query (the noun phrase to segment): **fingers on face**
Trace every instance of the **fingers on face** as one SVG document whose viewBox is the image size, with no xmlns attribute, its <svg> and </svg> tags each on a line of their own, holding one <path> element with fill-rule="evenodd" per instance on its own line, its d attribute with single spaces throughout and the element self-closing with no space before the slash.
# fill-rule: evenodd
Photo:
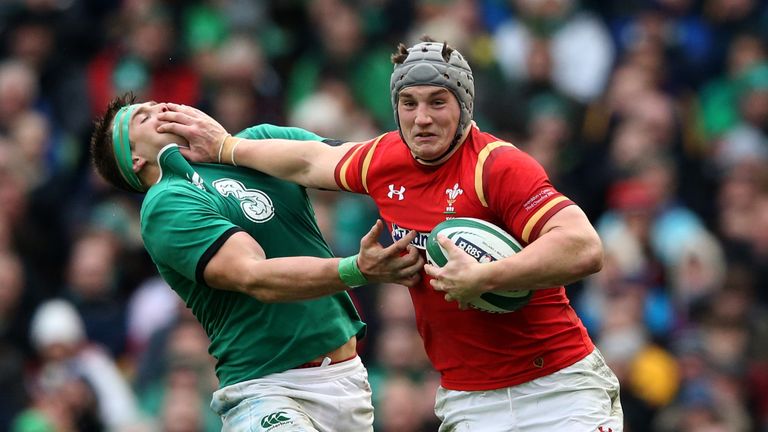
<svg viewBox="0 0 768 432">
<path fill-rule="evenodd" d="M 176 113 L 175 112 L 176 116 L 175 122 L 180 123 L 187 125 L 191 125 L 194 121 L 192 117 L 185 113 Z"/>
<path fill-rule="evenodd" d="M 183 122 L 189 124 L 201 118 L 206 116 L 203 112 L 196 108 L 191 106 L 174 104 L 169 104 L 170 109 L 168 112 L 177 116 L 180 119 L 174 121 Z"/>
<path fill-rule="evenodd" d="M 170 110 L 178 113 L 182 113 L 190 117 L 195 117 L 206 116 L 206 114 L 200 110 L 195 107 L 191 106 L 173 103 L 168 103 L 167 106 Z"/>
<path fill-rule="evenodd" d="M 192 106 L 185 106 L 186 110 L 185 113 L 187 113 L 189 115 L 197 115 L 203 113 L 200 110 Z"/>
<path fill-rule="evenodd" d="M 202 117 L 209 117 L 204 112 L 199 109 L 195 107 L 189 107 L 189 110 L 196 115 Z"/>
<path fill-rule="evenodd" d="M 158 119 L 162 121 L 167 125 L 176 124 L 188 125 L 192 123 L 192 119 L 185 114 L 178 112 L 170 111 L 166 111 L 158 114 Z"/>
<path fill-rule="evenodd" d="M 186 105 L 173 103 L 168 103 L 167 106 L 170 110 L 178 112 L 188 112 L 193 108 Z"/>
<path fill-rule="evenodd" d="M 172 122 L 160 123 L 157 127 L 157 131 L 161 133 L 173 133 L 179 135 L 180 130 L 183 126 L 177 123 Z"/>
</svg>

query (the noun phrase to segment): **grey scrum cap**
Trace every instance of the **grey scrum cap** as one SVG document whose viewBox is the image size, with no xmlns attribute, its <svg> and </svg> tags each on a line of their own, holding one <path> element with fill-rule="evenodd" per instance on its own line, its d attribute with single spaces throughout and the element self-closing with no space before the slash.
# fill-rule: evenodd
<svg viewBox="0 0 768 432">
<path fill-rule="evenodd" d="M 475 92 L 472 72 L 468 63 L 458 51 L 453 50 L 446 62 L 443 56 L 444 43 L 435 42 L 421 42 L 409 48 L 407 58 L 400 64 L 395 64 L 390 82 L 391 98 L 398 127 L 400 128 L 399 118 L 397 114 L 397 107 L 400 91 L 404 88 L 419 85 L 432 85 L 446 88 L 454 94 L 460 106 L 461 112 L 460 122 L 457 134 L 460 135 L 464 128 L 470 124 L 473 112 L 473 104 Z"/>
</svg>

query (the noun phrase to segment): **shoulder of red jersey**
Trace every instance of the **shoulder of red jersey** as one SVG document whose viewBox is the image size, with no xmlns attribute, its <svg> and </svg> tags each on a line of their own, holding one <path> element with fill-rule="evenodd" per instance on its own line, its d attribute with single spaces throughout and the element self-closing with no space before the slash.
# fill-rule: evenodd
<svg viewBox="0 0 768 432">
<path fill-rule="evenodd" d="M 475 173 L 475 191 L 478 198 L 484 207 L 489 207 L 486 190 L 489 177 L 493 174 L 505 169 L 517 169 L 524 166 L 525 159 L 530 157 L 513 144 L 499 139 L 491 134 L 482 132 L 474 126 L 472 135 L 474 149 L 477 154 L 477 158 L 474 169 Z"/>
<path fill-rule="evenodd" d="M 367 182 L 368 174 L 375 153 L 378 147 L 391 145 L 399 143 L 400 137 L 398 131 L 391 131 L 370 140 L 361 142 L 353 145 L 341 159 L 335 168 L 334 174 L 337 185 L 343 190 L 347 191 L 368 193 L 368 186 Z"/>
<path fill-rule="evenodd" d="M 561 209 L 574 203 L 555 189 L 552 185 L 543 167 L 530 155 L 508 142 L 502 141 L 490 134 L 478 133 L 475 137 L 475 148 L 477 152 L 477 159 L 475 169 L 475 192 L 481 204 L 485 207 L 497 207 L 506 214 L 514 213 L 520 239 L 527 243 L 533 241 L 546 221 Z"/>
</svg>

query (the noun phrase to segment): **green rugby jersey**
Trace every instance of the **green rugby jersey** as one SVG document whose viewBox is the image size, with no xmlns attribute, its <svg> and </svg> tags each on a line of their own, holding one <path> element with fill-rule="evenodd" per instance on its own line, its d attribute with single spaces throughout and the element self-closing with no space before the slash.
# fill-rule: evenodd
<svg viewBox="0 0 768 432">
<path fill-rule="evenodd" d="M 268 258 L 295 256 L 333 257 L 332 253 L 320 233 L 310 201 L 303 187 L 250 169 L 214 164 L 189 164 L 181 155 L 176 146 L 168 146 L 158 156 L 162 170 L 161 178 L 147 193 L 141 209 L 141 231 L 145 246 L 165 281 L 174 289 L 201 323 L 210 339 L 209 352 L 217 359 L 216 372 L 222 387 L 294 367 L 335 349 L 354 335 L 362 336 L 365 328 L 347 292 L 306 301 L 265 304 L 245 294 L 208 287 L 203 281 L 203 270 L 210 259 L 230 235 L 241 230 L 248 232 L 263 248 Z M 301 129 L 261 125 L 242 131 L 238 136 L 249 138 L 280 138 L 322 140 L 322 138 Z"/>
</svg>

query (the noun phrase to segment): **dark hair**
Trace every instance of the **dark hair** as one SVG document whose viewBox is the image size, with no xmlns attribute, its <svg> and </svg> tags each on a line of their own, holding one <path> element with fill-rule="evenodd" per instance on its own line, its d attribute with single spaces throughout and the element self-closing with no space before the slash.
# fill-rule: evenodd
<svg viewBox="0 0 768 432">
<path fill-rule="evenodd" d="M 112 123 L 117 112 L 121 108 L 127 105 L 134 104 L 136 97 L 130 92 L 121 96 L 115 97 L 109 104 L 102 117 L 97 118 L 94 123 L 94 127 L 90 141 L 90 151 L 92 164 L 99 175 L 110 184 L 122 190 L 132 192 L 136 192 L 127 182 L 120 173 L 115 156 L 112 137 Z"/>
<path fill-rule="evenodd" d="M 400 43 L 397 48 L 397 51 L 391 55 L 391 60 L 393 64 L 401 64 L 405 61 L 409 54 L 408 49 L 404 44 Z M 453 47 L 449 46 L 447 42 L 443 42 L 443 48 L 441 54 L 444 60 L 448 62 L 452 52 L 455 51 Z M 436 42 L 436 40 L 427 35 L 423 35 L 420 39 L 420 42 Z"/>
</svg>

